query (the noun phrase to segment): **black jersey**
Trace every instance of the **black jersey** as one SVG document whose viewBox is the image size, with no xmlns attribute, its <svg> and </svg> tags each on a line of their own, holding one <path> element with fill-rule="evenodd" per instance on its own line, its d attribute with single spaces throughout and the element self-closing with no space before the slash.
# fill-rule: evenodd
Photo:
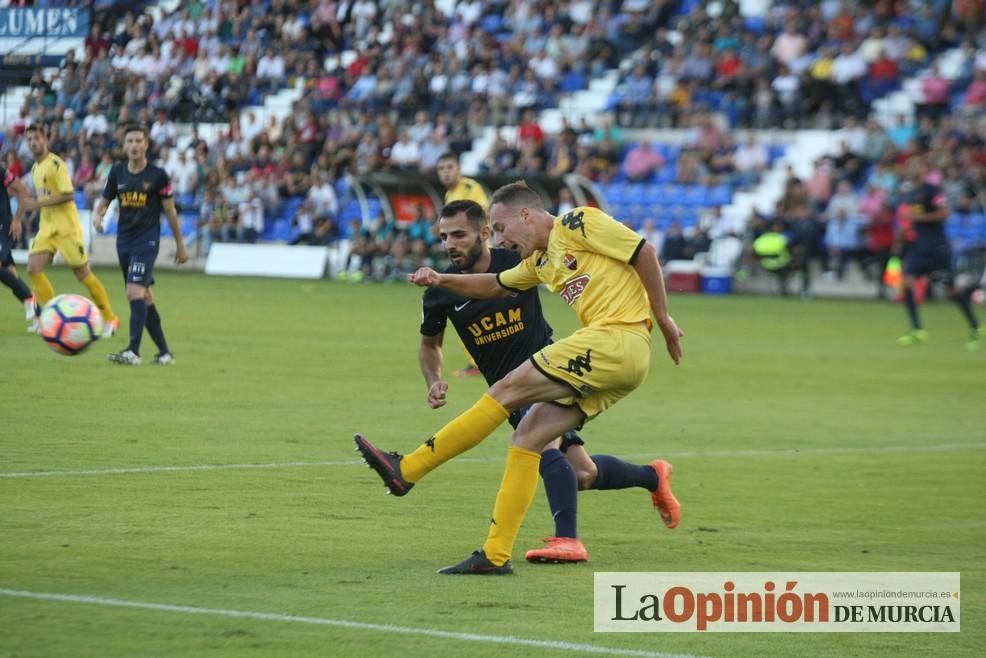
<svg viewBox="0 0 986 658">
<path fill-rule="evenodd" d="M 902 193 L 902 202 L 908 205 L 912 213 L 931 213 L 939 210 L 946 205 L 945 197 L 940 187 L 929 183 L 921 183 Z M 915 237 L 914 248 L 919 249 L 937 249 L 944 245 L 948 245 L 945 229 L 945 221 L 940 222 L 912 222 Z"/>
<path fill-rule="evenodd" d="M 170 178 L 163 169 L 148 163 L 144 169 L 135 174 L 130 172 L 127 163 L 114 165 L 108 177 L 102 195 L 108 202 L 119 198 L 120 208 L 117 243 L 123 243 L 147 240 L 158 240 L 160 236 L 162 200 L 174 196 Z"/>
<path fill-rule="evenodd" d="M 0 165 L 0 229 L 6 234 L 9 230 L 13 215 L 11 209 L 9 193 L 7 188 L 12 184 L 15 179 L 13 174 Z"/>
<path fill-rule="evenodd" d="M 449 319 L 488 383 L 493 384 L 533 355 L 538 350 L 551 342 L 552 329 L 545 320 L 536 286 L 523 292 L 495 299 L 468 299 L 439 288 L 428 288 L 423 295 L 423 316 L 420 331 L 424 336 L 435 336 L 444 330 Z M 511 268 L 522 260 L 517 252 L 501 249 L 492 249 L 488 273 L 498 273 Z M 446 269 L 445 273 L 461 273 L 453 264 Z"/>
</svg>

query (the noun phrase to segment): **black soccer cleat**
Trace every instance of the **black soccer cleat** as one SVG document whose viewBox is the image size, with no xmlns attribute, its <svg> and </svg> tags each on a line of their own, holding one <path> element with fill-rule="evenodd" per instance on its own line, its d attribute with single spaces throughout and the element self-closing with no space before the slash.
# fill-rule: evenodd
<svg viewBox="0 0 986 658">
<path fill-rule="evenodd" d="M 354 441 L 365 462 L 382 478 L 390 494 L 397 496 L 404 496 L 410 491 L 414 484 L 405 480 L 402 476 L 400 466 L 403 456 L 395 452 L 385 453 L 378 449 L 361 434 L 354 435 Z"/>
<path fill-rule="evenodd" d="M 488 559 L 483 550 L 476 550 L 467 559 L 455 565 L 441 569 L 436 573 L 446 575 L 509 575 L 514 573 L 509 560 L 502 565 L 495 565 Z"/>
</svg>

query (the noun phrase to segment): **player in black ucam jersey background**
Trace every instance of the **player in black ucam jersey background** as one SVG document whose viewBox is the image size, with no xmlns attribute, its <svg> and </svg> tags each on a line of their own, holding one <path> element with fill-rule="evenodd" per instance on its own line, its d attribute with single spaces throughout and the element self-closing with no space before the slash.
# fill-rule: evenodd
<svg viewBox="0 0 986 658">
<path fill-rule="evenodd" d="M 159 250 L 162 212 L 166 215 L 176 242 L 175 264 L 182 264 L 188 260 L 173 196 L 172 184 L 168 175 L 163 169 L 148 162 L 149 134 L 143 126 L 130 125 L 125 130 L 124 147 L 129 161 L 114 166 L 108 176 L 104 190 L 93 211 L 93 225 L 98 232 L 102 232 L 104 217 L 110 202 L 117 198 L 120 207 L 117 237 L 118 259 L 125 281 L 130 310 L 130 339 L 127 348 L 120 352 L 108 355 L 111 362 L 126 365 L 141 365 L 140 351 L 142 335 L 145 327 L 159 350 L 153 362 L 162 365 L 172 364 L 174 360 L 163 331 L 161 319 L 150 288 L 154 284 L 153 269 Z"/>
</svg>

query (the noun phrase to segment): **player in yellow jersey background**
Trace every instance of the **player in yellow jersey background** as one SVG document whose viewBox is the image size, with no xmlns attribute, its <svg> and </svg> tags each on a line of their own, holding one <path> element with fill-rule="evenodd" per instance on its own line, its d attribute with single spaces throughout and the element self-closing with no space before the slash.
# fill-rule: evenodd
<svg viewBox="0 0 986 658">
<path fill-rule="evenodd" d="M 440 156 L 437 165 L 437 173 L 440 181 L 446 189 L 444 201 L 446 206 L 454 201 L 467 200 L 479 204 L 484 210 L 488 210 L 488 198 L 485 190 L 481 184 L 473 179 L 462 176 L 459 157 L 456 153 L 449 151 Z M 466 348 L 461 346 L 468 360 L 467 366 L 452 373 L 456 376 L 477 376 L 481 373 Z"/>
<path fill-rule="evenodd" d="M 35 159 L 31 172 L 36 196 L 28 199 L 24 204 L 27 210 L 40 212 L 39 230 L 29 249 L 28 273 L 31 279 L 37 304 L 36 312 L 55 296 L 53 286 L 43 271 L 53 260 L 55 254 L 60 253 L 81 283 L 88 289 L 90 296 L 99 308 L 105 320 L 103 338 L 114 335 L 119 326 L 119 319 L 113 311 L 103 284 L 89 268 L 79 213 L 74 200 L 74 189 L 67 166 L 59 156 L 49 151 L 47 134 L 42 126 L 32 124 L 26 131 L 29 147 Z M 28 331 L 37 331 L 37 318 Z"/>
</svg>

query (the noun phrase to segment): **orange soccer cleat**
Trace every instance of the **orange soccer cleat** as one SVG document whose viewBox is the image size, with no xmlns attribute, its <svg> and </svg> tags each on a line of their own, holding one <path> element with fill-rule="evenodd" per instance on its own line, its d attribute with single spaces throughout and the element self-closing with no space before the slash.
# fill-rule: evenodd
<svg viewBox="0 0 986 658">
<path fill-rule="evenodd" d="M 548 545 L 544 548 L 531 550 L 526 553 L 526 561 L 540 563 L 568 563 L 587 562 L 588 554 L 583 544 L 578 538 L 558 537 L 546 537 L 543 541 Z"/>
<path fill-rule="evenodd" d="M 672 465 L 665 460 L 658 459 L 649 464 L 657 473 L 659 480 L 659 486 L 651 495 L 653 505 L 659 512 L 663 523 L 669 528 L 674 528 L 679 525 L 681 513 L 680 504 L 672 492 L 671 485 Z"/>
</svg>

